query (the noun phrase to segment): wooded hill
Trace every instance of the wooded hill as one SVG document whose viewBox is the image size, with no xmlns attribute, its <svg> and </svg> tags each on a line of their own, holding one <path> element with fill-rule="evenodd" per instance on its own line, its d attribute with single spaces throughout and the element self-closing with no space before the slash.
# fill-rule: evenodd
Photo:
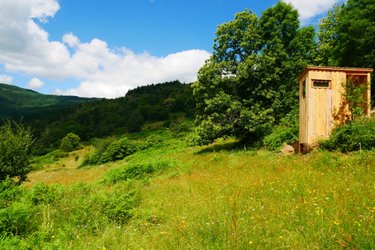
<svg viewBox="0 0 375 250">
<path fill-rule="evenodd" d="M 96 99 L 92 98 L 85 98 L 73 96 L 67 96 L 47 95 L 41 94 L 32 90 L 26 89 L 21 88 L 13 85 L 9 85 L 0 83 L 0 117 L 6 117 L 8 116 L 17 119 L 23 117 L 23 119 L 29 119 L 33 120 L 38 116 L 42 116 L 46 115 L 47 111 L 54 111 L 81 103 L 91 101 Z M 52 114 L 57 112 L 51 112 Z"/>
<path fill-rule="evenodd" d="M 1 120 L 8 118 L 18 120 L 22 118 L 23 122 L 31 126 L 37 140 L 34 148 L 37 154 L 44 153 L 58 146 L 60 141 L 67 133 L 72 132 L 80 136 L 83 140 L 126 132 L 139 132 L 145 123 L 172 120 L 179 116 L 193 117 L 195 104 L 190 84 L 184 84 L 178 81 L 143 86 L 129 91 L 124 97 L 113 99 L 93 99 L 68 96 L 59 96 L 45 95 L 32 91 L 13 86 L 1 84 L 0 90 Z"/>
</svg>

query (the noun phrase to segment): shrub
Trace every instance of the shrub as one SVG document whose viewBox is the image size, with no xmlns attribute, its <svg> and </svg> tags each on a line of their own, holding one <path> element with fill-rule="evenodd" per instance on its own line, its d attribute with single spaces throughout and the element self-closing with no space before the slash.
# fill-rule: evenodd
<svg viewBox="0 0 375 250">
<path fill-rule="evenodd" d="M 57 186 L 53 186 L 42 184 L 44 183 L 41 183 L 34 185 L 28 194 L 29 194 L 29 198 L 33 204 L 34 205 L 46 204 L 50 204 L 54 202 L 61 194 L 61 190 Z"/>
<path fill-rule="evenodd" d="M 29 249 L 31 248 L 27 242 L 21 239 L 23 238 L 19 237 L 10 237 L 6 235 L 2 235 L 0 238 L 0 249 L 13 250 Z"/>
<path fill-rule="evenodd" d="M 14 202 L 18 200 L 22 197 L 23 193 L 23 188 L 22 190 L 20 186 L 14 185 L 14 183 L 11 179 L 7 179 L 0 182 L 0 208 L 5 208 L 9 206 Z"/>
<path fill-rule="evenodd" d="M 111 183 L 115 183 L 123 181 L 126 181 L 134 179 L 139 179 L 151 174 L 157 171 L 163 170 L 164 169 L 170 167 L 171 163 L 167 161 L 156 161 L 158 162 L 153 162 L 133 164 L 127 165 L 123 168 L 121 168 L 115 169 L 107 173 L 105 177 L 104 178 L 104 182 Z"/>
<path fill-rule="evenodd" d="M 140 201 L 139 195 L 137 191 L 132 191 L 124 194 L 115 192 L 110 196 L 105 199 L 102 206 L 102 213 L 112 220 L 119 224 L 123 224 L 127 222 L 132 216 L 132 212 L 133 208 L 139 205 Z"/>
<path fill-rule="evenodd" d="M 162 141 L 162 137 L 159 135 L 149 135 L 145 140 L 141 141 L 138 145 L 138 149 L 143 150 L 152 147 L 157 144 L 161 142 Z"/>
<path fill-rule="evenodd" d="M 173 134 L 178 137 L 181 137 L 188 133 L 192 132 L 194 126 L 193 122 L 189 120 L 186 120 L 180 123 L 171 123 L 169 127 Z"/>
<path fill-rule="evenodd" d="M 79 136 L 73 133 L 69 133 L 62 139 L 61 143 L 60 148 L 65 151 L 68 152 L 72 151 L 78 148 L 80 144 L 80 140 Z"/>
<path fill-rule="evenodd" d="M 131 155 L 137 151 L 137 148 L 135 144 L 127 138 L 124 138 L 119 140 L 115 141 L 108 145 L 104 152 L 101 154 L 100 159 L 100 163 L 104 163 L 123 159 L 127 156 Z"/>
<path fill-rule="evenodd" d="M 266 148 L 272 150 L 278 150 L 284 143 L 289 144 L 293 143 L 298 141 L 299 135 L 298 136 L 299 130 L 299 109 L 294 109 L 283 118 L 281 119 L 280 124 L 273 128 L 271 133 L 263 138 L 263 143 Z"/>
<path fill-rule="evenodd" d="M 14 202 L 12 205 L 6 208 L 0 209 L 0 234 L 23 235 L 29 234 L 37 229 L 37 225 L 36 218 L 34 215 L 36 211 L 30 204 L 22 202 Z"/>
<path fill-rule="evenodd" d="M 329 139 L 321 142 L 320 147 L 325 149 L 332 150 L 339 150 L 343 152 L 356 151 L 356 150 L 365 149 L 369 150 L 375 147 L 375 118 L 362 118 L 350 122 L 344 125 L 340 126 L 333 130 L 331 135 Z"/>
<path fill-rule="evenodd" d="M 19 184 L 27 179 L 27 175 L 31 169 L 30 165 L 31 151 L 31 147 L 34 141 L 31 134 L 30 129 L 25 127 L 21 124 L 17 124 L 16 122 L 8 120 L 0 129 L 0 181 L 8 178 L 17 177 L 17 183 Z"/>
<path fill-rule="evenodd" d="M 285 143 L 290 144 L 298 140 L 298 131 L 297 129 L 297 134 L 294 128 L 287 127 L 283 126 L 277 126 L 273 128 L 272 133 L 266 136 L 263 140 L 263 142 L 266 148 L 272 150 L 277 150 Z"/>
</svg>

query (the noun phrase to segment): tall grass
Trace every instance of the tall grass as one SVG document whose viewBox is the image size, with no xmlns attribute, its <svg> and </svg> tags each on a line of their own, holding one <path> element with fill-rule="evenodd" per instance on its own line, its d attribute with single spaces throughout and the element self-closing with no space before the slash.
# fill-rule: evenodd
<svg viewBox="0 0 375 250">
<path fill-rule="evenodd" d="M 69 186 L 55 186 L 37 185 L 27 190 L 10 192 L 2 198 L 6 207 L 12 205 L 8 200 L 15 200 L 17 204 L 32 204 L 34 210 L 30 220 L 35 226 L 25 235 L 7 234 L 0 237 L 0 249 L 15 246 L 19 249 L 35 248 L 58 249 L 268 249 L 338 249 L 342 248 L 357 249 L 375 249 L 374 199 L 375 151 L 364 151 L 348 154 L 334 152 L 316 151 L 308 155 L 285 157 L 266 151 L 250 151 L 223 146 L 212 149 L 205 147 L 187 147 L 183 140 L 174 138 L 168 131 L 156 132 L 163 138 L 158 145 L 138 152 L 117 163 L 101 178 L 90 184 L 77 184 Z"/>
</svg>

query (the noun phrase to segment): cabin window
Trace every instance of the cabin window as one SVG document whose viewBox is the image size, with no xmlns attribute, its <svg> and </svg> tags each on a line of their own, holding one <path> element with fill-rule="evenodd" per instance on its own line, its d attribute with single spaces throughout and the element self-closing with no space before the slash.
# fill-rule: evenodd
<svg viewBox="0 0 375 250">
<path fill-rule="evenodd" d="M 330 80 L 313 80 L 313 88 L 330 88 Z"/>
</svg>

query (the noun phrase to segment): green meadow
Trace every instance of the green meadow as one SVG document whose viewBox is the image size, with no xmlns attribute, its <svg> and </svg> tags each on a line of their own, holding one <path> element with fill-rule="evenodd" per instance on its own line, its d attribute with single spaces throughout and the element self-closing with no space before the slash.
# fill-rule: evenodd
<svg viewBox="0 0 375 250">
<path fill-rule="evenodd" d="M 306 155 L 283 156 L 277 152 L 249 149 L 240 146 L 233 140 L 220 140 L 210 146 L 188 146 L 185 136 L 177 136 L 167 129 L 158 129 L 129 136 L 130 140 L 139 143 L 155 138 L 150 146 L 138 151 L 122 160 L 96 165 L 85 165 L 84 161 L 100 146 L 100 139 L 76 151 L 65 154 L 57 152 L 33 160 L 34 171 L 29 174 L 30 181 L 18 187 L 1 183 L 0 229 L 4 232 L 0 241 L 0 249 L 289 249 L 371 249 L 375 247 L 374 201 L 375 151 L 359 151 L 348 154 L 318 150 Z M 121 140 L 121 138 L 111 138 L 106 140 Z"/>
</svg>

